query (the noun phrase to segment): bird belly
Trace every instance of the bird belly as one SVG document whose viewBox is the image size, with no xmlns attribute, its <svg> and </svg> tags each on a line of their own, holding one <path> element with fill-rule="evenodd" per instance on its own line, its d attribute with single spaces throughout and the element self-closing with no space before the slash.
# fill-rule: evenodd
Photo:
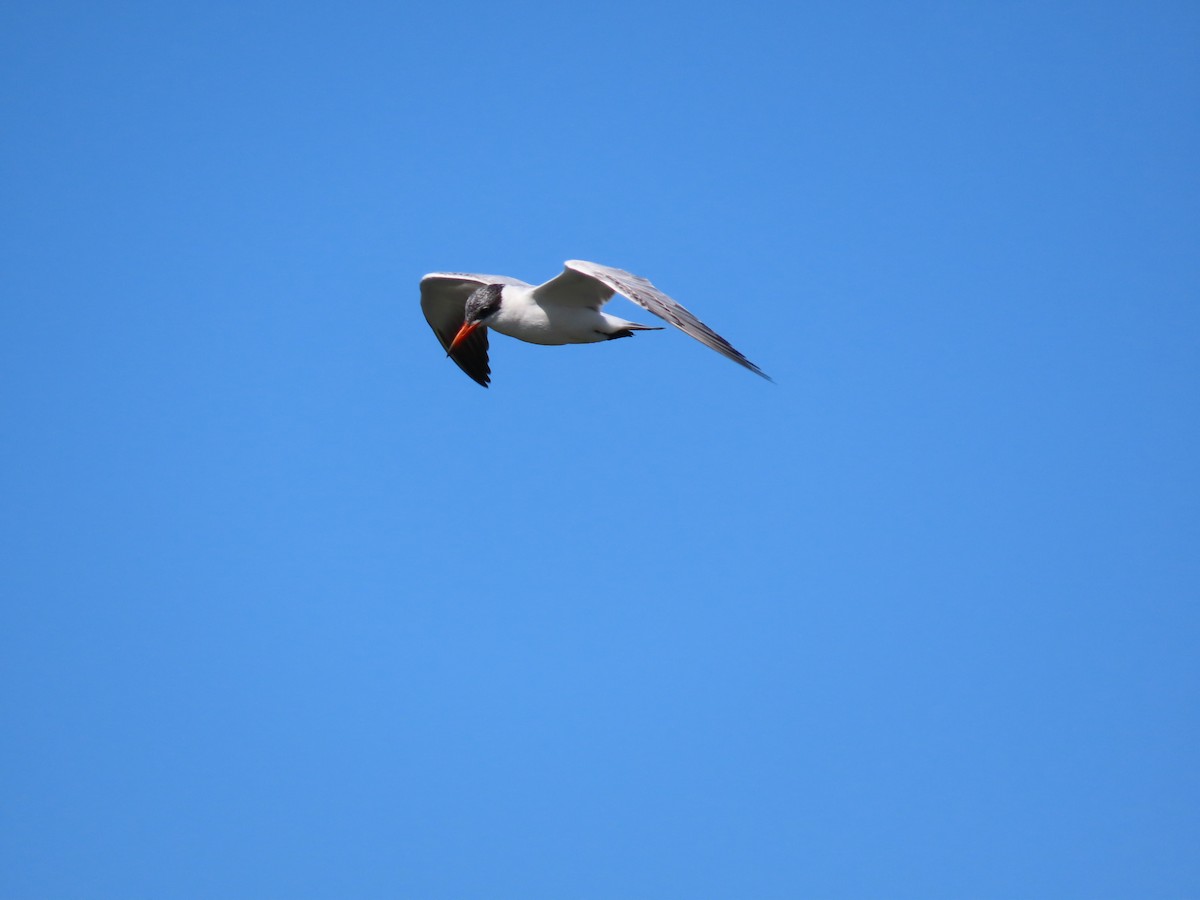
<svg viewBox="0 0 1200 900">
<path fill-rule="evenodd" d="M 607 317 L 595 310 L 588 308 L 547 308 L 530 302 L 510 310 L 504 310 L 488 323 L 489 327 L 502 334 L 531 343 L 545 345 L 557 345 L 596 342 L 606 340 L 611 329 L 607 324 Z"/>
</svg>

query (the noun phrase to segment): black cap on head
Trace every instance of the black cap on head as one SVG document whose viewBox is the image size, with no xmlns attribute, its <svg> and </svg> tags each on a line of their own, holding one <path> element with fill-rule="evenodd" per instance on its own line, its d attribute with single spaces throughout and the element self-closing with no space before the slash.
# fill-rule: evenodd
<svg viewBox="0 0 1200 900">
<path fill-rule="evenodd" d="M 479 321 L 499 311 L 501 303 L 502 284 L 486 284 L 476 289 L 468 298 L 465 309 L 465 322 L 469 323 Z"/>
</svg>

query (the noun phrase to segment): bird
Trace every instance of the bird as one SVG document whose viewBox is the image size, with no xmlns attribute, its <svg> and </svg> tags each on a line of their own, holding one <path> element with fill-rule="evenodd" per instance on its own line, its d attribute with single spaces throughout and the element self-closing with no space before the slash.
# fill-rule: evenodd
<svg viewBox="0 0 1200 900">
<path fill-rule="evenodd" d="M 490 382 L 488 329 L 534 344 L 551 345 L 591 343 L 629 337 L 638 332 L 664 329 L 633 322 L 602 312 L 602 307 L 618 293 L 736 363 L 771 382 L 769 376 L 683 306 L 642 277 L 617 268 L 581 260 L 567 260 L 561 273 L 536 287 L 513 277 L 455 272 L 436 272 L 425 275 L 420 281 L 421 309 L 443 348 L 463 372 L 486 389 Z"/>
</svg>

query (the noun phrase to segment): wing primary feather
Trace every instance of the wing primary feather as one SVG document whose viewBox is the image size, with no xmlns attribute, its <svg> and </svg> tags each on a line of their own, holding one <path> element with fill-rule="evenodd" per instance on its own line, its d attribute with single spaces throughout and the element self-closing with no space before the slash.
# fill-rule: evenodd
<svg viewBox="0 0 1200 900">
<path fill-rule="evenodd" d="M 465 374 L 486 389 L 490 382 L 488 328 L 478 327 L 452 354 L 448 348 L 465 320 L 465 308 L 467 299 L 473 291 L 483 284 L 504 284 L 525 285 L 525 283 L 510 277 L 464 273 L 437 272 L 425 276 L 420 283 L 422 312 L 442 347 Z"/>
<path fill-rule="evenodd" d="M 771 378 L 720 335 L 711 329 L 685 307 L 652 284 L 649 280 L 624 270 L 581 260 L 570 260 L 565 263 L 566 268 L 590 277 L 618 293 L 729 359 L 773 383 Z"/>
</svg>

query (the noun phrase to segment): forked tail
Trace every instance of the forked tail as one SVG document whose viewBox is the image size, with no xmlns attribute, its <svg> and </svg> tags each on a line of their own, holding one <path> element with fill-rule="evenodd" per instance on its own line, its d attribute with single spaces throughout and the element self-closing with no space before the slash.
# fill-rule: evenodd
<svg viewBox="0 0 1200 900">
<path fill-rule="evenodd" d="M 656 330 L 665 330 L 660 326 L 648 326 L 631 322 L 624 322 L 622 328 L 607 335 L 608 340 L 631 337 L 635 331 Z"/>
</svg>

